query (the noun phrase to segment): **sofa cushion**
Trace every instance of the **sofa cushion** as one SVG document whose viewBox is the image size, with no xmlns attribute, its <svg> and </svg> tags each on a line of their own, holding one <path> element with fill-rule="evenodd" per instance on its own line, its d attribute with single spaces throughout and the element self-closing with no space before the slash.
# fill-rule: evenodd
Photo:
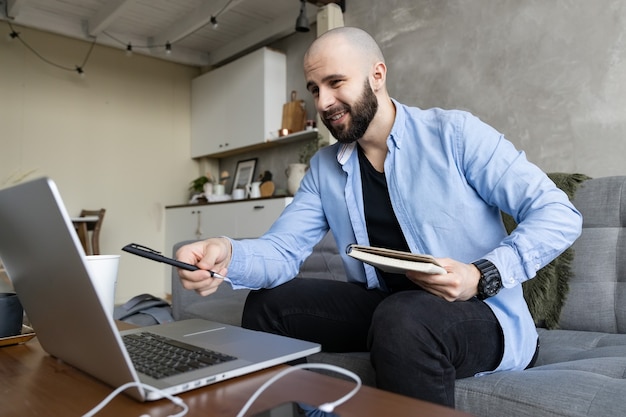
<svg viewBox="0 0 626 417">
<path fill-rule="evenodd" d="M 569 293 L 562 310 L 559 324 L 562 329 L 617 333 L 626 333 L 626 176 L 592 178 L 581 185 L 573 201 L 574 205 L 583 213 L 583 233 L 573 246 L 575 256 L 572 262 L 572 274 L 569 280 Z"/>
<path fill-rule="evenodd" d="M 317 243 L 309 257 L 304 262 L 301 266 L 297 277 L 306 278 L 328 279 L 344 281 L 347 281 L 345 270 L 342 259 L 340 255 L 334 238 L 331 232 L 327 232 L 320 242 Z"/>
<path fill-rule="evenodd" d="M 518 417 L 553 416 L 612 416 L 623 415 L 624 411 L 623 399 L 626 392 L 626 357 L 616 358 L 611 357 L 585 360 L 575 363 L 533 368 L 525 371 L 500 372 L 484 376 L 457 380 L 455 389 L 456 405 L 458 409 L 470 412 L 476 416 L 514 416 Z"/>
<path fill-rule="evenodd" d="M 540 349 L 536 364 L 538 366 L 599 357 L 622 357 L 626 358 L 626 334 L 617 334 L 597 332 L 592 332 L 568 330 L 554 330 L 538 329 L 540 345 Z"/>
</svg>

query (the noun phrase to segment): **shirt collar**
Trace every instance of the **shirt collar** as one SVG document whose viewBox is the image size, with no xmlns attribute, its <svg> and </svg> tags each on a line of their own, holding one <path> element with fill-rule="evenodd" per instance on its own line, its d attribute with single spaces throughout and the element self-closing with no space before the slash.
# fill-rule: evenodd
<svg viewBox="0 0 626 417">
<path fill-rule="evenodd" d="M 342 167 L 348 160 L 352 154 L 356 149 L 356 142 L 352 142 L 354 143 L 346 144 L 341 144 L 337 153 L 337 160 Z"/>
<path fill-rule="evenodd" d="M 406 111 L 403 105 L 394 99 L 392 97 L 391 99 L 395 107 L 395 119 L 390 134 L 388 138 L 388 146 L 391 142 L 397 149 L 401 148 L 402 139 L 406 130 Z"/>
</svg>

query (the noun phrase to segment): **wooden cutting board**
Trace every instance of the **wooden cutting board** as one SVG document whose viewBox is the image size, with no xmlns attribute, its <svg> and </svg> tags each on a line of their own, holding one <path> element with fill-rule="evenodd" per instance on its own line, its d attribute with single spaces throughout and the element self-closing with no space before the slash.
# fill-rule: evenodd
<svg viewBox="0 0 626 417">
<path fill-rule="evenodd" d="M 291 101 L 283 105 L 282 125 L 281 129 L 287 129 L 289 133 L 299 132 L 305 129 L 306 121 L 306 113 L 304 100 L 297 100 L 297 94 L 295 90 L 291 92 Z"/>
<path fill-rule="evenodd" d="M 273 195 L 275 188 L 275 184 L 271 181 L 264 181 L 260 186 L 261 197 L 269 197 Z"/>
</svg>

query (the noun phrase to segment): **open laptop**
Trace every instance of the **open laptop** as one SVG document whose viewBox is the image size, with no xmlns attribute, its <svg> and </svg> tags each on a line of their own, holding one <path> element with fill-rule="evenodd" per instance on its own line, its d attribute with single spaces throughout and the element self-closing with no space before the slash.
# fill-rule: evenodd
<svg viewBox="0 0 626 417">
<path fill-rule="evenodd" d="M 203 320 L 187 320 L 119 332 L 113 319 L 105 310 L 90 279 L 84 251 L 54 182 L 46 177 L 0 190 L 0 257 L 43 348 L 50 354 L 114 387 L 130 382 L 142 382 L 170 394 L 178 393 L 307 356 L 321 350 L 318 344 Z M 229 356 L 224 362 L 172 376 L 149 376 L 134 366 L 123 340 L 126 335 L 150 332 L 152 340 L 163 336 L 202 349 L 208 349 Z M 125 392 L 140 401 L 159 399 L 162 395 L 154 391 L 137 388 Z"/>
</svg>

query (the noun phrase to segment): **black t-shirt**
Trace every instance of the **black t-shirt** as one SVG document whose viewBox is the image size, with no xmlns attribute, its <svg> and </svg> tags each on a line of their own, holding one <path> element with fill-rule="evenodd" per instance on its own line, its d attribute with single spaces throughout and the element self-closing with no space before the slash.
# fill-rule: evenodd
<svg viewBox="0 0 626 417">
<path fill-rule="evenodd" d="M 357 146 L 362 180 L 364 211 L 367 230 L 371 246 L 380 247 L 404 251 L 410 251 L 407 243 L 393 210 L 390 199 L 384 172 L 380 173 L 370 163 L 360 146 Z M 378 275 L 382 277 L 388 289 L 392 292 L 409 289 L 419 289 L 417 285 L 413 283 L 403 274 L 386 273 L 377 269 Z"/>
</svg>

